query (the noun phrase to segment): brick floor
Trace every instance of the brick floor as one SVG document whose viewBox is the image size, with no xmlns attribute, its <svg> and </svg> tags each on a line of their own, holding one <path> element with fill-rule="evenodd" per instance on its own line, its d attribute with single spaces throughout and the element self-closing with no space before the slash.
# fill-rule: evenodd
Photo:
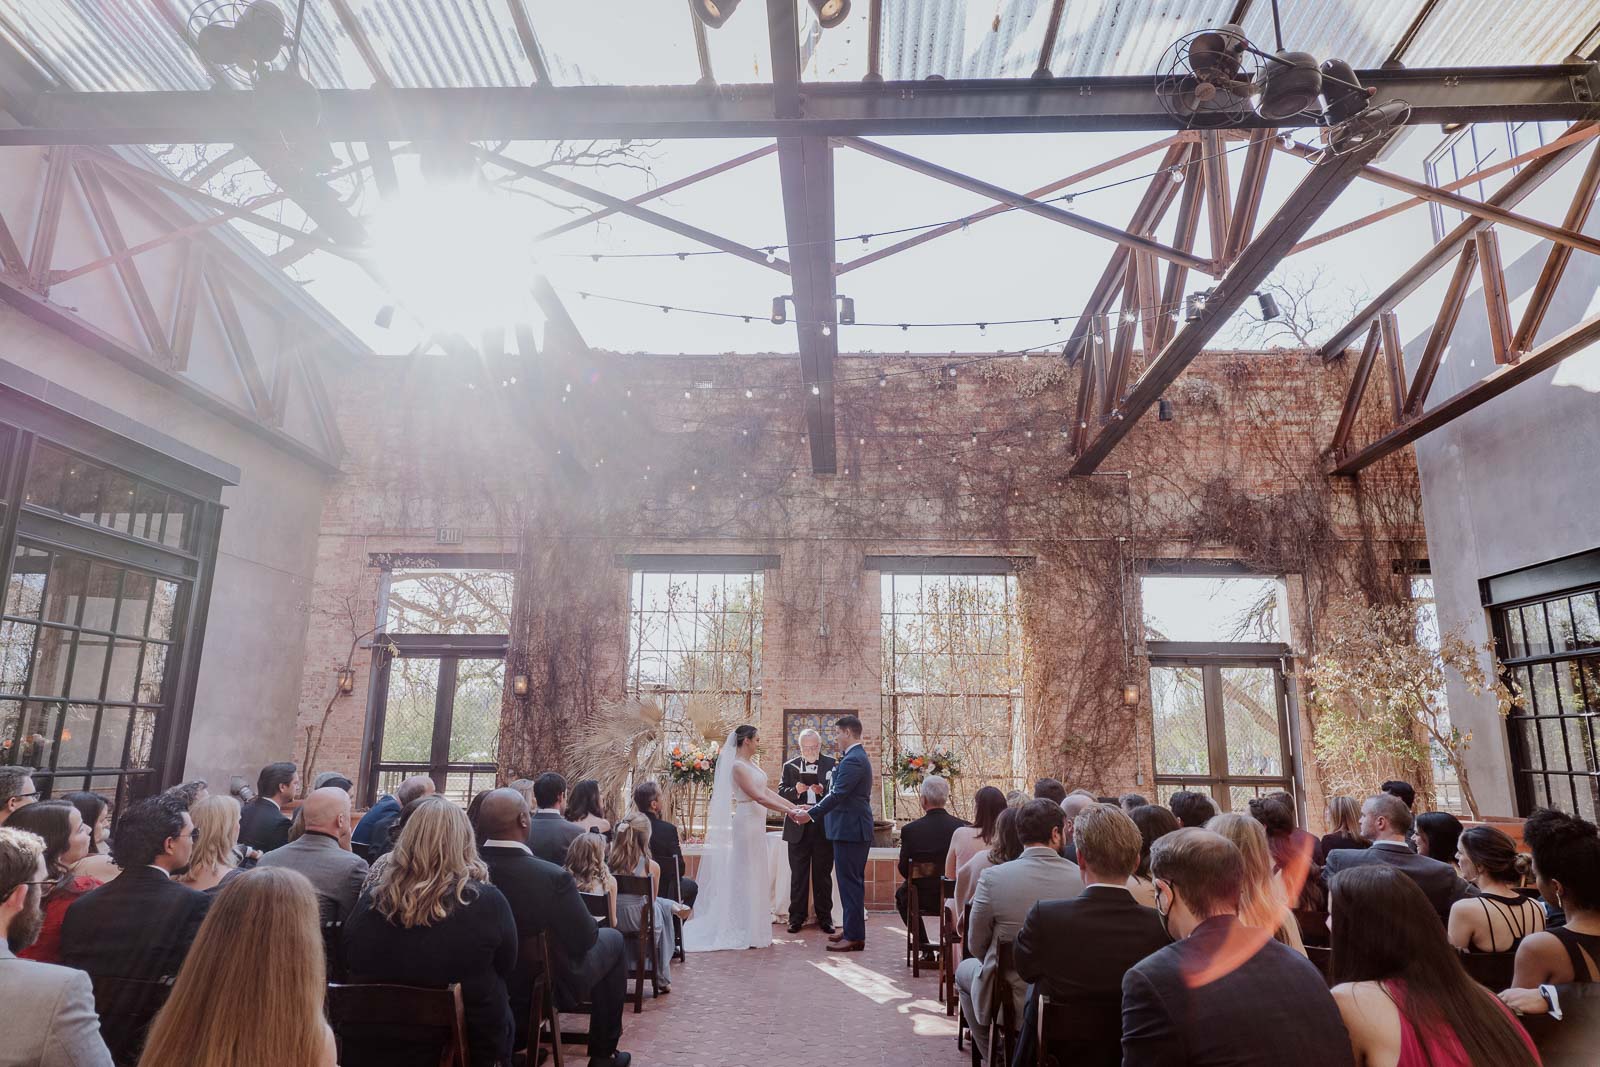
<svg viewBox="0 0 1600 1067">
<path fill-rule="evenodd" d="M 971 1062 L 955 1045 L 956 1019 L 946 1016 L 937 998 L 937 971 L 926 970 L 915 980 L 904 963 L 904 927 L 894 914 L 870 914 L 866 952 L 846 954 L 825 953 L 825 937 L 812 926 L 793 936 L 774 926 L 775 943 L 768 949 L 693 954 L 673 967 L 673 992 L 654 1002 L 647 991 L 642 1015 L 626 1010 L 622 1046 L 640 1067 L 963 1067 Z M 566 1062 L 584 1064 L 580 1053 Z"/>
</svg>

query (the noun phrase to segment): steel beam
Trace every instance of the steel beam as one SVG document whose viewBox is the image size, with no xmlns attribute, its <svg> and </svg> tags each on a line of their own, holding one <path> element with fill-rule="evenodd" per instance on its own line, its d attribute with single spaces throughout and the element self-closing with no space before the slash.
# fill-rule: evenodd
<svg viewBox="0 0 1600 1067">
<path fill-rule="evenodd" d="M 1020 193 L 1000 187 L 876 143 L 855 138 L 842 138 L 841 143 L 864 153 L 1019 209 L 1119 244 L 1129 249 L 1146 251 L 1166 260 L 1209 273 L 1213 271 L 1213 261 L 1173 248 L 1154 240 L 1052 205 L 1036 201 Z"/>
<path fill-rule="evenodd" d="M 1420 359 L 1410 387 L 1405 396 L 1403 414 L 1408 417 L 1418 414 L 1423 408 L 1447 346 L 1457 324 L 1473 274 L 1478 262 L 1478 242 L 1467 244 L 1461 254 Z"/>
<path fill-rule="evenodd" d="M 1339 155 L 1329 155 L 1314 165 L 1250 244 L 1241 252 L 1211 292 L 1196 320 L 1187 323 L 1150 363 L 1125 396 L 1119 398 L 1112 417 L 1075 460 L 1069 472 L 1076 475 L 1091 474 L 1219 330 L 1280 261 L 1285 251 L 1295 243 L 1357 177 L 1360 171 L 1393 137 L 1389 132 Z"/>
<path fill-rule="evenodd" d="M 1008 79 L 803 84 L 797 92 L 801 107 L 780 115 L 775 85 L 502 87 L 322 90 L 319 116 L 286 108 L 269 93 L 199 91 L 88 93 L 47 90 L 19 103 L 32 125 L 0 131 L 0 144 L 124 144 L 262 141 L 507 140 L 905 135 L 1136 130 L 1172 130 L 1179 127 L 1160 104 L 1149 75 L 1111 78 Z M 1600 95 L 1600 76 L 1592 62 L 1532 66 L 1427 68 L 1359 71 L 1360 82 L 1375 89 L 1374 103 L 1400 99 L 1410 104 L 1409 124 L 1505 121 L 1578 121 L 1589 114 Z M 1267 122 L 1250 115 L 1241 128 L 1293 127 L 1299 121 Z"/>
<path fill-rule="evenodd" d="M 821 136 L 785 137 L 778 139 L 778 160 L 787 239 L 791 255 L 790 276 L 797 331 L 808 442 L 814 474 L 833 474 L 837 469 L 834 370 L 838 349 L 834 174 L 831 141 Z M 775 115 L 782 117 L 797 115 L 802 107 L 798 33 L 794 0 L 767 0 L 768 32 L 772 61 Z"/>
<path fill-rule="evenodd" d="M 1539 346 L 1515 363 L 1499 367 L 1484 378 L 1452 397 L 1402 424 L 1347 458 L 1335 458 L 1330 461 L 1329 474 L 1351 475 L 1500 395 L 1519 383 L 1550 369 L 1566 358 L 1600 341 L 1600 315 L 1574 326 Z"/>
<path fill-rule="evenodd" d="M 1394 307 L 1426 282 L 1434 273 L 1458 254 L 1468 241 L 1489 223 L 1481 217 L 1473 216 L 1462 221 L 1398 279 L 1375 298 L 1318 350 L 1324 361 L 1333 359 L 1380 314 Z M 1532 193 L 1580 150 L 1583 142 L 1578 141 L 1530 163 L 1506 182 L 1487 202 L 1498 207 L 1512 207 Z"/>
<path fill-rule="evenodd" d="M 1551 248 L 1510 346 L 1511 353 L 1525 351 L 1531 347 L 1570 259 L 1572 248 L 1557 242 Z M 1562 224 L 1568 230 L 1581 230 L 1586 222 L 1600 186 L 1600 145 L 1589 159 Z"/>
<path fill-rule="evenodd" d="M 1506 364 L 1514 361 L 1516 357 L 1512 347 L 1512 330 L 1509 311 L 1509 300 L 1497 233 L 1491 228 L 1478 233 L 1475 238 L 1490 335 L 1492 353 L 1496 364 Z"/>
<path fill-rule="evenodd" d="M 1367 338 L 1356 366 L 1353 371 L 1333 440 L 1331 451 L 1336 454 L 1343 453 L 1353 430 L 1358 412 L 1365 394 L 1380 345 L 1380 323 L 1374 322 L 1369 330 Z"/>
</svg>

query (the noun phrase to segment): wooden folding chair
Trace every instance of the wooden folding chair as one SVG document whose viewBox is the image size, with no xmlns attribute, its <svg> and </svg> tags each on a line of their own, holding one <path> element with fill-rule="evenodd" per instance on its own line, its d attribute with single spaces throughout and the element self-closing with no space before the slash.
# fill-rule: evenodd
<svg viewBox="0 0 1600 1067">
<path fill-rule="evenodd" d="M 596 920 L 597 925 L 603 928 L 610 926 L 609 901 L 607 894 L 579 893 L 592 917 Z"/>
<path fill-rule="evenodd" d="M 397 1049 L 437 1048 L 439 1067 L 470 1067 L 460 986 L 453 984 L 445 988 L 421 988 L 396 984 L 329 984 L 326 1003 L 328 1018 L 338 1040 L 340 1067 L 380 1067 L 391 1062 Z"/>
<path fill-rule="evenodd" d="M 101 1036 L 114 1063 L 119 1067 L 132 1067 L 137 1064 L 151 1023 L 170 995 L 172 985 L 166 981 L 144 980 L 98 975 L 91 978 L 96 1011 L 99 1017 Z"/>
<path fill-rule="evenodd" d="M 1312 946 L 1307 945 L 1305 949 L 1309 961 L 1316 966 L 1325 981 L 1329 981 L 1332 951 L 1329 947 Z"/>
<path fill-rule="evenodd" d="M 958 997 L 954 979 L 955 959 L 955 946 L 961 942 L 961 936 L 954 912 L 955 879 L 941 878 L 940 885 L 941 905 L 940 909 L 939 974 L 939 996 L 944 1001 L 947 1016 L 954 1016 L 958 1003 Z"/>
<path fill-rule="evenodd" d="M 541 933 L 533 937 L 522 939 L 519 944 L 519 967 L 526 968 L 531 980 L 528 1034 L 527 1064 L 531 1067 L 537 1067 L 541 1050 L 548 1040 L 555 1067 L 563 1067 L 562 1038 L 554 986 L 554 978 L 548 933 Z"/>
<path fill-rule="evenodd" d="M 659 962 L 656 957 L 655 926 L 655 894 L 649 876 L 615 875 L 618 897 L 629 895 L 642 897 L 642 912 L 637 930 L 623 933 L 629 949 L 628 962 L 628 978 L 636 983 L 633 997 L 635 1015 L 642 1012 L 644 980 L 649 978 L 653 994 L 659 994 Z"/>
<path fill-rule="evenodd" d="M 329 982 L 336 983 L 344 982 L 348 976 L 344 962 L 342 942 L 342 920 L 325 920 L 320 923 L 325 956 L 326 977 Z"/>
<path fill-rule="evenodd" d="M 912 856 L 907 859 L 907 872 L 904 880 L 907 918 L 906 922 L 907 934 L 906 964 L 912 968 L 913 977 L 920 977 L 921 948 L 928 944 L 926 919 L 938 917 L 937 911 L 924 914 L 917 880 L 942 880 L 943 857 L 937 859 Z"/>
<path fill-rule="evenodd" d="M 995 946 L 997 964 L 991 987 L 988 1015 L 991 1021 L 985 1062 L 992 1065 L 1010 1064 L 1015 1053 L 1016 1037 L 1019 1027 L 1010 979 L 1015 973 L 1012 941 L 1000 939 Z"/>
</svg>

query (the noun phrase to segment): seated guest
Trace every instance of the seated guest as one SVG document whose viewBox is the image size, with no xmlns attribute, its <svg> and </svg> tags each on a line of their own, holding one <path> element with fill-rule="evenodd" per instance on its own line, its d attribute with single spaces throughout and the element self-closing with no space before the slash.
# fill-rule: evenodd
<svg viewBox="0 0 1600 1067">
<path fill-rule="evenodd" d="M 648 877 L 659 894 L 660 866 L 649 857 L 650 829 L 648 818 L 635 814 L 618 822 L 607 857 L 607 864 L 613 875 Z M 676 950 L 676 932 L 673 922 L 673 900 L 656 896 L 653 921 L 656 958 L 657 988 L 662 993 L 669 991 L 671 983 L 671 958 Z M 624 933 L 632 933 L 641 929 L 648 899 L 640 895 L 619 893 L 616 900 L 616 929 Z"/>
<path fill-rule="evenodd" d="M 179 798 L 191 812 L 194 806 L 211 795 L 207 780 L 195 780 L 170 787 L 164 793 Z"/>
<path fill-rule="evenodd" d="M 376 885 L 381 872 L 389 862 L 395 845 L 402 834 L 407 823 L 427 797 L 425 796 L 411 800 L 401 810 L 398 818 L 386 824 L 384 831 L 388 836 L 388 840 L 376 859 L 372 860 L 362 886 L 362 891 L 366 892 Z"/>
<path fill-rule="evenodd" d="M 997 787 L 985 786 L 977 791 L 974 798 L 974 821 L 972 825 L 957 828 L 952 835 L 946 858 L 945 878 L 954 879 L 963 864 L 980 852 L 986 851 L 992 846 L 995 823 L 1006 806 L 1004 794 Z"/>
<path fill-rule="evenodd" d="M 1417 884 L 1396 868 L 1370 865 L 1347 870 L 1334 879 L 1331 898 L 1333 995 L 1350 1037 L 1358 1063 L 1421 1067 L 1439 1064 L 1492 1067 L 1536 1067 L 1540 1062 L 1529 1037 L 1495 995 L 1468 976 L 1458 956 L 1431 918 L 1434 909 Z"/>
<path fill-rule="evenodd" d="M 1335 849 L 1364 849 L 1370 847 L 1370 842 L 1360 834 L 1359 826 L 1361 814 L 1360 806 L 1353 797 L 1342 796 L 1329 797 L 1326 806 L 1326 821 L 1331 830 L 1320 839 L 1320 852 L 1325 864 L 1327 855 Z"/>
<path fill-rule="evenodd" d="M 1215 816 L 1205 828 L 1228 839 L 1240 851 L 1243 867 L 1242 891 L 1237 912 L 1238 920 L 1243 926 L 1260 930 L 1305 956 L 1305 951 L 1298 924 L 1286 900 L 1282 886 L 1274 877 L 1266 832 L 1258 821 L 1246 815 L 1231 813 Z"/>
<path fill-rule="evenodd" d="M 1140 862 L 1128 884 L 1128 888 L 1136 901 L 1153 909 L 1156 905 L 1153 879 L 1150 872 L 1150 857 L 1153 844 L 1162 837 L 1180 828 L 1177 818 L 1166 808 L 1154 805 L 1145 805 L 1126 812 L 1140 830 L 1142 842 Z"/>
<path fill-rule="evenodd" d="M 29 805 L 14 812 L 6 825 L 15 829 L 35 834 L 46 842 L 44 856 L 50 884 L 44 887 L 41 901 L 44 915 L 44 924 L 32 946 L 24 949 L 13 949 L 19 957 L 46 963 L 59 963 L 61 928 L 67 908 L 102 883 L 94 879 L 72 874 L 70 868 L 87 855 L 92 832 L 77 809 L 64 801 L 54 800 Z"/>
<path fill-rule="evenodd" d="M 1118 802 L 1125 812 L 1131 812 L 1133 809 L 1150 805 L 1149 800 L 1140 794 L 1130 792 L 1119 795 Z"/>
<path fill-rule="evenodd" d="M 625 1067 L 632 1057 L 617 1050 L 626 995 L 625 942 L 615 929 L 599 929 L 578 895 L 581 889 L 564 871 L 535 857 L 525 844 L 531 813 L 527 802 L 515 789 L 492 790 L 480 808 L 480 823 L 486 839 L 482 853 L 493 883 L 503 892 L 511 908 L 520 940 L 547 933 L 550 942 L 557 1004 L 566 1007 L 586 1002 L 590 1005 L 589 1046 L 591 1067 Z M 526 1046 L 531 1004 L 529 961 L 522 961 L 509 985 L 518 1031 L 518 1047 Z M 603 837 L 586 833 L 574 841 L 571 852 L 593 854 L 604 849 Z"/>
<path fill-rule="evenodd" d="M 1010 789 L 1006 794 L 1007 806 L 1012 808 L 1019 807 L 1028 801 L 1031 798 L 1022 789 Z"/>
<path fill-rule="evenodd" d="M 477 850 L 464 811 L 443 797 L 421 799 L 371 892 L 363 894 L 342 928 L 345 960 L 352 981 L 438 987 L 460 984 L 471 1067 L 494 1067 L 511 1062 L 515 1032 L 507 985 L 518 957 L 517 930 L 506 897 L 488 881 L 488 871 Z M 438 1058 L 424 1055 L 404 1040 L 377 1035 L 361 1042 L 362 1056 L 353 1058 L 347 1041 L 343 1063 L 383 1064 L 387 1067 L 433 1066 Z"/>
<path fill-rule="evenodd" d="M 1525 821 L 1524 838 L 1532 853 L 1533 870 L 1541 895 L 1565 911 L 1566 925 L 1527 935 L 1516 950 L 1514 986 L 1537 997 L 1540 984 L 1586 983 L 1600 981 L 1600 834 L 1593 823 L 1550 809 L 1539 809 Z M 1528 1005 L 1507 999 L 1516 1010 L 1529 1011 Z"/>
<path fill-rule="evenodd" d="M 111 859 L 109 841 L 112 820 L 109 802 L 101 794 L 83 791 L 65 794 L 61 798 L 77 807 L 84 822 L 94 828 L 90 853 L 74 867 L 73 875 L 91 878 L 103 884 L 115 878 L 121 871 Z"/>
<path fill-rule="evenodd" d="M 326 985 L 324 953 L 315 894 L 306 879 L 290 871 L 265 869 L 242 872 L 218 894 L 173 985 L 168 1001 L 153 1021 L 139 1067 L 241 1067 L 245 1064 L 283 1063 L 319 1067 L 337 1067 L 334 1036 L 322 1013 Z M 271 994 L 252 998 L 247 1010 L 219 1010 L 218 991 L 242 991 L 259 987 L 265 975 L 271 983 Z"/>
<path fill-rule="evenodd" d="M 429 775 L 413 775 L 403 780 L 393 795 L 385 794 L 361 818 L 352 833 L 352 849 L 370 862 L 393 847 L 389 831 L 405 805 L 414 800 L 433 794 L 436 788 Z"/>
<path fill-rule="evenodd" d="M 353 783 L 351 779 L 339 771 L 324 771 L 318 773 L 314 779 L 312 785 L 313 790 L 331 787 L 341 789 L 349 793 L 353 790 Z"/>
<path fill-rule="evenodd" d="M 1295 800 L 1289 793 L 1279 791 L 1248 800 L 1248 813 L 1265 829 L 1275 869 L 1304 870 L 1311 866 L 1320 866 L 1323 860 L 1319 838 L 1298 827 L 1297 807 Z"/>
<path fill-rule="evenodd" d="M 1239 922 L 1237 911 L 1244 883 L 1244 863 L 1238 849 L 1224 837 L 1205 829 L 1181 828 L 1158 839 L 1151 848 L 1151 864 L 1160 915 L 1175 941 L 1128 969 L 1122 987 L 1122 1046 L 1124 1067 L 1286 1067 L 1353 1067 L 1351 1045 L 1337 1008 L 1320 973 L 1304 956 Z"/>
<path fill-rule="evenodd" d="M 1360 865 L 1375 864 L 1394 866 L 1415 880 L 1427 895 L 1442 923 L 1447 923 L 1450 910 L 1454 902 L 1477 891 L 1463 881 L 1451 865 L 1416 854 L 1406 843 L 1406 835 L 1412 828 L 1412 812 L 1399 797 L 1387 791 L 1370 797 L 1363 803 L 1359 832 L 1373 843 L 1366 850 L 1335 850 L 1328 854 L 1325 869 L 1328 881 L 1341 872 Z"/>
<path fill-rule="evenodd" d="M 1449 864 L 1455 863 L 1459 838 L 1465 828 L 1456 816 L 1447 812 L 1433 811 L 1415 815 L 1416 846 L 1418 854 Z"/>
<path fill-rule="evenodd" d="M 91 977 L 107 976 L 152 981 L 163 980 L 177 974 L 213 898 L 173 881 L 172 873 L 188 865 L 193 849 L 193 822 L 181 799 L 161 795 L 131 804 L 118 821 L 112 856 L 123 870 L 118 878 L 87 893 L 68 909 L 62 928 L 61 962 L 88 972 Z M 135 1049 L 141 1037 L 128 1016 L 112 1014 L 101 1027 L 108 1047 L 115 1049 Z"/>
<path fill-rule="evenodd" d="M 1041 900 L 1029 911 L 1015 939 L 1014 956 L 1018 977 L 1049 997 L 1050 1003 L 1073 1020 L 1073 1037 L 1046 1050 L 1060 1063 L 1089 1067 L 1117 1067 L 1121 1062 L 1121 993 L 1124 974 L 1131 966 L 1170 943 L 1158 914 L 1135 901 L 1125 885 L 1140 861 L 1143 844 L 1139 829 L 1118 806 L 1092 804 L 1076 816 L 1074 831 L 1083 892 L 1067 900 Z M 1029 997 L 1015 1063 L 1031 1065 L 1036 1062 L 1037 999 Z"/>
<path fill-rule="evenodd" d="M 610 833 L 611 823 L 605 818 L 600 799 L 599 781 L 592 779 L 586 779 L 578 782 L 571 791 L 564 809 L 564 818 L 586 831 L 592 830 L 601 834 Z"/>
<path fill-rule="evenodd" d="M 1531 868 L 1530 857 L 1518 853 L 1510 836 L 1491 826 L 1476 826 L 1459 835 L 1457 862 L 1464 879 L 1478 888 L 1478 896 L 1455 901 L 1450 912 L 1447 930 L 1449 943 L 1461 951 L 1488 952 L 1515 951 L 1525 936 L 1545 929 L 1545 912 L 1538 901 L 1519 892 L 1518 888 Z"/>
<path fill-rule="evenodd" d="M 919 798 L 924 815 L 902 826 L 898 870 L 902 876 L 908 875 L 912 859 L 934 862 L 943 871 L 952 837 L 957 829 L 968 824 L 946 810 L 949 796 L 949 783 L 942 776 L 930 775 L 924 778 L 919 788 Z M 921 914 L 938 915 L 942 902 L 938 876 L 917 882 Z M 908 890 L 904 882 L 896 889 L 896 907 L 903 921 L 916 927 L 918 945 L 930 956 L 933 950 L 927 945 L 924 923 L 910 916 L 908 909 Z"/>
<path fill-rule="evenodd" d="M 958 870 L 956 881 L 955 914 L 959 922 L 971 900 L 981 873 L 993 866 L 1009 862 L 1021 855 L 1023 847 L 1017 832 L 1016 820 L 1019 810 L 1029 801 L 1025 798 L 1022 805 L 1008 806 L 998 817 L 990 849 L 975 855 Z"/>
<path fill-rule="evenodd" d="M 1214 803 L 1207 794 L 1189 791 L 1178 791 L 1171 795 L 1168 806 L 1183 827 L 1202 827 L 1218 813 Z"/>
<path fill-rule="evenodd" d="M 38 790 L 32 777 L 33 768 L 22 766 L 0 766 L 0 825 L 5 824 L 11 814 L 23 807 L 34 802 L 38 797 Z"/>
<path fill-rule="evenodd" d="M 559 773 L 547 772 L 536 779 L 534 790 L 536 809 L 533 813 L 527 844 L 536 856 L 558 866 L 562 865 L 571 840 L 587 831 L 564 818 L 563 807 L 567 792 L 566 781 Z"/>
<path fill-rule="evenodd" d="M 292 801 L 300 782 L 298 770 L 293 762 L 279 762 L 264 766 L 258 777 L 258 795 L 243 807 L 241 817 L 240 842 L 246 846 L 268 852 L 285 844 L 292 819 L 283 812 Z"/>
<path fill-rule="evenodd" d="M 354 908 L 368 871 L 368 863 L 350 851 L 351 820 L 351 797 L 345 790 L 337 787 L 324 787 L 309 794 L 300 807 L 306 831 L 301 838 L 262 856 L 259 867 L 280 867 L 296 871 L 308 879 L 317 893 L 322 921 L 343 921 Z"/>
<path fill-rule="evenodd" d="M 580 894 L 605 899 L 607 907 L 607 923 L 614 928 L 617 922 L 617 884 L 606 863 L 608 845 L 602 835 L 587 834 L 575 839 L 569 848 L 565 869 L 572 876 Z"/>
<path fill-rule="evenodd" d="M 5 1020 L 0 1045 L 0 1062 L 24 1067 L 112 1067 L 112 1060 L 100 1036 L 90 976 L 71 968 L 17 958 L 12 954 L 27 952 L 44 923 L 40 892 L 51 884 L 44 855 L 46 846 L 42 838 L 9 825 L 0 828 L 0 1002 Z"/>
<path fill-rule="evenodd" d="M 481 847 L 483 839 L 479 825 L 479 814 L 482 804 L 491 790 L 481 790 L 472 797 L 466 808 L 466 813 L 469 823 L 473 829 L 476 843 Z"/>
<path fill-rule="evenodd" d="M 693 879 L 682 876 L 684 862 L 678 827 L 662 816 L 663 801 L 659 786 L 655 782 L 645 781 L 634 789 L 634 803 L 637 810 L 649 819 L 651 832 L 650 853 L 662 872 L 660 895 L 692 907 L 698 897 L 698 885 Z"/>
<path fill-rule="evenodd" d="M 1066 797 L 1067 791 L 1064 785 L 1057 779 L 1046 777 L 1036 781 L 1033 794 L 1035 799 L 1048 799 L 1058 804 Z"/>
<path fill-rule="evenodd" d="M 1079 790 L 1070 794 L 1059 803 L 1065 820 L 1064 829 L 1065 842 L 1062 849 L 1062 855 L 1073 862 L 1077 861 L 1075 841 L 1075 818 L 1095 803 L 1093 796 L 1085 791 Z"/>
<path fill-rule="evenodd" d="M 967 935 L 971 958 L 962 960 L 954 973 L 962 1010 L 981 1059 L 987 1047 L 989 1028 L 1002 1020 L 991 1017 L 991 1001 L 995 984 L 1003 982 L 1009 987 L 1018 1021 L 1022 1018 L 1027 985 L 1015 974 L 998 974 L 998 943 L 1014 939 L 1025 918 L 1039 901 L 1071 899 L 1083 891 L 1078 865 L 1061 857 L 1064 817 L 1059 802 L 1038 797 L 1019 809 L 1014 821 L 1024 849 L 1016 860 L 986 869 L 980 876 L 974 893 Z"/>
<path fill-rule="evenodd" d="M 1402 780 L 1390 780 L 1384 782 L 1380 788 L 1381 792 L 1394 796 L 1403 802 L 1407 810 L 1414 813 L 1415 803 L 1415 789 L 1411 784 Z M 1415 851 L 1416 847 L 1415 830 L 1415 822 L 1414 817 L 1412 825 L 1405 833 L 1406 843 Z"/>
<path fill-rule="evenodd" d="M 233 796 L 214 795 L 196 804 L 190 811 L 197 833 L 189 867 L 179 878 L 180 882 L 192 889 L 207 892 L 212 891 L 243 872 L 238 865 L 236 848 L 241 818 L 241 807 Z"/>
</svg>

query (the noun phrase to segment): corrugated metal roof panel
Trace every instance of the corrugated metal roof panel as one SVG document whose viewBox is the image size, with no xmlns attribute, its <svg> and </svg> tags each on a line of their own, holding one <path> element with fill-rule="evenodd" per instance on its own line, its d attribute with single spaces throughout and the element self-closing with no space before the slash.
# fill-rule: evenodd
<svg viewBox="0 0 1600 1067">
<path fill-rule="evenodd" d="M 1353 3 L 1349 0 L 1280 0 L 1279 4 L 1285 49 L 1310 52 L 1320 60 L 1339 57 L 1359 69 L 1383 64 L 1427 0 L 1392 0 L 1375 3 Z M 1264 51 L 1276 51 L 1270 2 L 1252 3 L 1242 24 L 1248 38 Z M 1435 9 L 1444 18 L 1443 9 Z"/>
<path fill-rule="evenodd" d="M 399 87 L 454 87 L 531 85 L 535 80 L 533 67 L 522 47 L 505 3 L 486 0 L 431 0 L 425 4 L 411 0 L 349 0 L 352 12 L 380 55 L 385 71 Z"/>
<path fill-rule="evenodd" d="M 984 3 L 967 3 L 962 0 L 887 0 L 883 9 L 883 45 L 882 72 L 887 79 L 923 79 L 935 74 L 945 78 L 980 78 L 1025 77 L 1034 73 L 1052 0 L 1012 0 L 992 6 Z"/>
<path fill-rule="evenodd" d="M 163 17 L 158 6 L 167 0 L 153 0 L 149 3 L 106 3 L 95 0 L 9 0 L 0 6 L 0 16 L 23 41 L 27 43 L 67 88 L 83 91 L 136 91 L 205 89 L 211 84 L 204 68 Z"/>
<path fill-rule="evenodd" d="M 1440 5 L 1425 22 L 1412 45 L 1401 58 L 1408 67 L 1455 65 L 1485 65 L 1559 62 L 1579 46 L 1600 19 L 1600 0 L 1480 0 L 1476 3 Z"/>
<path fill-rule="evenodd" d="M 1141 75 L 1156 73 L 1165 52 L 1182 35 L 1224 21 L 1229 13 L 1229 5 L 1210 0 L 1108 0 L 1099 4 L 1067 4 L 1051 63 L 1052 73 L 1062 77 Z"/>
</svg>

